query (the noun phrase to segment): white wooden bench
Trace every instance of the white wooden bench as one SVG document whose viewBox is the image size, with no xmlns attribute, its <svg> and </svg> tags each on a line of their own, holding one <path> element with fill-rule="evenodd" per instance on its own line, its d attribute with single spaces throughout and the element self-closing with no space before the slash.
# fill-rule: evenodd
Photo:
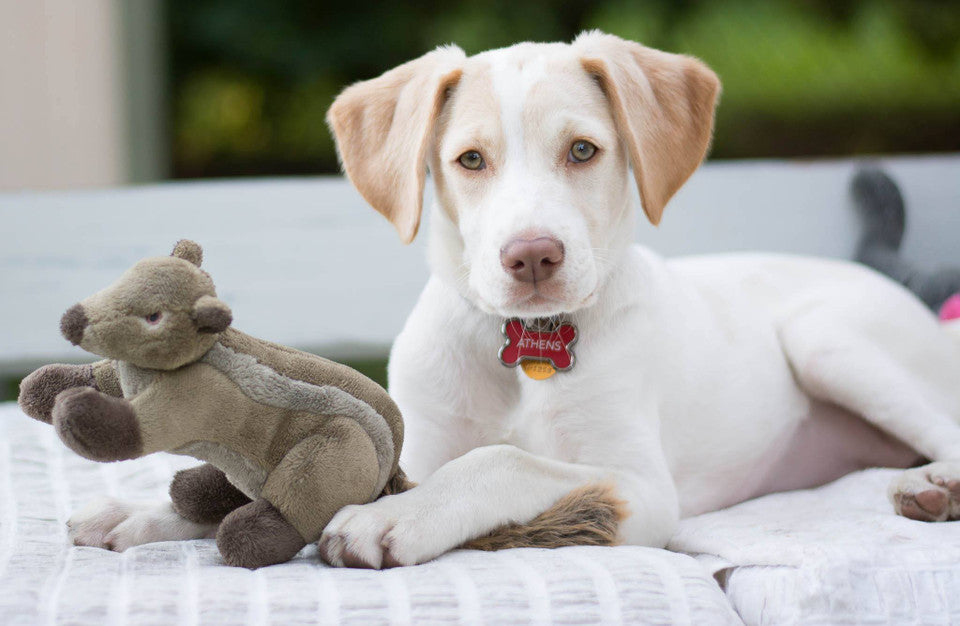
<svg viewBox="0 0 960 626">
<path fill-rule="evenodd" d="M 11 403 L 0 403 L 0 623 L 386 623 L 485 624 L 620 623 L 732 624 L 779 623 L 960 623 L 960 550 L 951 524 L 924 524 L 893 515 L 882 490 L 894 470 L 872 469 L 813 491 L 775 494 L 722 511 L 684 520 L 668 551 L 632 547 L 510 551 L 493 554 L 459 551 L 422 566 L 380 572 L 333 570 L 319 565 L 312 547 L 290 563 L 255 571 L 223 567 L 212 540 L 149 544 L 120 553 L 69 546 L 63 526 L 71 511 L 100 494 L 132 499 L 163 497 L 172 471 L 192 461 L 160 454 L 125 463 L 96 464 L 69 453 L 47 425 L 28 419 Z M 340 358 L 383 357 L 427 277 L 422 240 L 404 250 L 391 228 L 339 177 L 251 182 L 182 183 L 97 191 L 0 194 L 0 375 L 14 376 L 46 361 L 90 359 L 59 336 L 58 317 L 72 303 L 105 285 L 141 257 L 168 253 L 175 240 L 189 236 L 206 246 L 207 266 L 236 315 L 237 326 L 257 335 Z M 860 232 L 846 192 L 853 161 L 803 163 L 759 162 L 711 164 L 703 168 L 673 202 L 660 230 L 640 224 L 637 238 L 666 254 L 762 249 L 849 258 Z M 909 223 L 905 254 L 921 266 L 960 262 L 960 156 L 883 160 L 882 165 L 899 181 L 908 204 Z"/>
<path fill-rule="evenodd" d="M 197 239 L 206 249 L 205 267 L 212 273 L 222 297 L 234 308 L 236 326 L 255 335 L 340 358 L 384 356 L 428 276 L 422 235 L 411 247 L 402 247 L 390 226 L 340 177 L 172 183 L 105 190 L 0 193 L 0 376 L 23 373 L 40 364 L 56 360 L 78 361 L 89 357 L 63 340 L 58 331 L 58 318 L 71 304 L 108 284 L 141 257 L 168 253 L 176 239 Z M 850 258 L 860 230 L 847 193 L 854 161 L 770 162 L 712 162 L 703 167 L 671 203 L 659 229 L 640 222 L 637 238 L 665 255 L 756 249 Z M 903 253 L 923 266 L 960 262 L 960 155 L 885 159 L 879 161 L 900 184 L 908 204 L 908 230 Z"/>
</svg>

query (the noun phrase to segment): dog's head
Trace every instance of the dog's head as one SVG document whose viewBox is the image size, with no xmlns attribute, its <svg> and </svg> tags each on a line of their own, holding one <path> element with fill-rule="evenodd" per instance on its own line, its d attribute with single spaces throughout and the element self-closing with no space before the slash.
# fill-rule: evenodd
<svg viewBox="0 0 960 626">
<path fill-rule="evenodd" d="M 123 274 L 116 282 L 70 308 L 61 318 L 61 333 L 72 343 L 103 357 L 129 362 L 140 367 L 166 370 L 175 369 L 198 359 L 214 345 L 219 334 L 231 324 L 232 316 L 229 307 L 218 299 L 210 276 L 200 269 L 202 250 L 198 244 L 182 239 L 175 247 L 171 256 L 144 259 Z"/>
<path fill-rule="evenodd" d="M 458 47 L 443 47 L 368 81 L 350 86 L 336 99 L 328 114 L 346 173 L 367 201 L 393 223 L 406 243 L 413 239 L 419 226 L 426 169 L 429 164 L 436 186 L 438 203 L 431 252 L 434 271 L 442 273 L 483 310 L 505 316 L 538 317 L 573 311 L 589 305 L 633 235 L 633 194 L 628 170 L 631 165 L 644 210 L 651 223 L 658 223 L 667 202 L 703 160 L 710 141 L 719 82 L 713 71 L 694 58 L 662 52 L 594 31 L 580 36 L 571 44 L 521 44 L 467 58 Z"/>
</svg>

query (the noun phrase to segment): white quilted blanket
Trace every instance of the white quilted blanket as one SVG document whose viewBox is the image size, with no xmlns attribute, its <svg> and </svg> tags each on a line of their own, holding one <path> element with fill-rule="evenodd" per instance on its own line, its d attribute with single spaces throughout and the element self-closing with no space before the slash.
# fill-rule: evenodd
<svg viewBox="0 0 960 626">
<path fill-rule="evenodd" d="M 50 427 L 27 418 L 12 404 L 0 405 L 0 624 L 185 624 L 400 624 L 722 624 L 740 623 L 715 581 L 691 557 L 660 550 L 630 547 L 507 551 L 496 553 L 458 551 L 426 565 L 380 572 L 334 569 L 321 565 L 310 547 L 291 563 L 252 571 L 222 566 L 213 540 L 145 545 L 120 554 L 68 545 L 64 524 L 72 509 L 101 494 L 137 499 L 163 497 L 173 470 L 191 464 L 188 458 L 158 455 L 127 463 L 97 464 L 80 459 L 61 444 Z"/>
<path fill-rule="evenodd" d="M 888 482 L 900 470 L 874 469 L 853 474 L 818 489 L 774 494 L 721 511 L 684 520 L 669 547 L 696 555 L 723 582 L 729 598 L 746 624 L 960 624 L 960 522 L 933 524 L 911 520 L 894 515 L 885 495 Z"/>
<path fill-rule="evenodd" d="M 683 521 L 670 547 L 695 556 L 635 547 L 505 551 L 497 554 L 457 551 L 426 565 L 380 572 L 331 569 L 320 564 L 311 547 L 290 563 L 253 572 L 223 566 L 212 540 L 144 545 L 122 554 L 68 546 L 64 523 L 73 509 L 100 495 L 139 499 L 164 497 L 171 474 L 191 460 L 163 454 L 120 464 L 97 464 L 80 459 L 61 444 L 51 429 L 26 417 L 12 404 L 0 404 L 0 624 L 716 624 L 736 623 L 763 624 L 960 624 L 960 522 L 928 524 L 895 517 L 885 499 L 885 485 L 896 470 L 872 470 L 855 474 L 819 489 L 774 495 Z M 726 597 L 711 575 L 724 582 Z"/>
</svg>

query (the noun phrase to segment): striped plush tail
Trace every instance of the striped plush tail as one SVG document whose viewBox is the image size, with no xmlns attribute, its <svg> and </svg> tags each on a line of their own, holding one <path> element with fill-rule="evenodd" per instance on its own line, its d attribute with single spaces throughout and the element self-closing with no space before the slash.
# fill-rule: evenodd
<svg viewBox="0 0 960 626">
<path fill-rule="evenodd" d="M 509 524 L 496 529 L 487 535 L 467 542 L 461 548 L 489 551 L 523 547 L 553 548 L 578 545 L 610 546 L 616 544 L 619 525 L 628 513 L 624 502 L 615 497 L 614 487 L 606 484 L 594 484 L 579 488 L 564 496 L 551 507 L 526 524 Z"/>
</svg>

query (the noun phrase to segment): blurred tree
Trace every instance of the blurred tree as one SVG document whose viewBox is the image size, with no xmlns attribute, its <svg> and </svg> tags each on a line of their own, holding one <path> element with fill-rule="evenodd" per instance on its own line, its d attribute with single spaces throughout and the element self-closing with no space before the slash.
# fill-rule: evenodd
<svg viewBox="0 0 960 626">
<path fill-rule="evenodd" d="M 481 4 L 438 1 L 329 4 L 306 0 L 169 0 L 169 20 L 174 171 L 178 177 L 336 172 L 335 150 L 323 119 L 326 108 L 343 85 L 374 76 L 443 43 L 455 42 L 470 53 L 525 40 L 571 40 L 581 29 L 598 28 L 666 50 L 698 55 L 718 71 L 724 83 L 713 158 L 846 155 L 870 152 L 960 151 L 960 3 L 935 0 L 728 0 L 721 2 L 686 0 L 490 0 Z"/>
</svg>

